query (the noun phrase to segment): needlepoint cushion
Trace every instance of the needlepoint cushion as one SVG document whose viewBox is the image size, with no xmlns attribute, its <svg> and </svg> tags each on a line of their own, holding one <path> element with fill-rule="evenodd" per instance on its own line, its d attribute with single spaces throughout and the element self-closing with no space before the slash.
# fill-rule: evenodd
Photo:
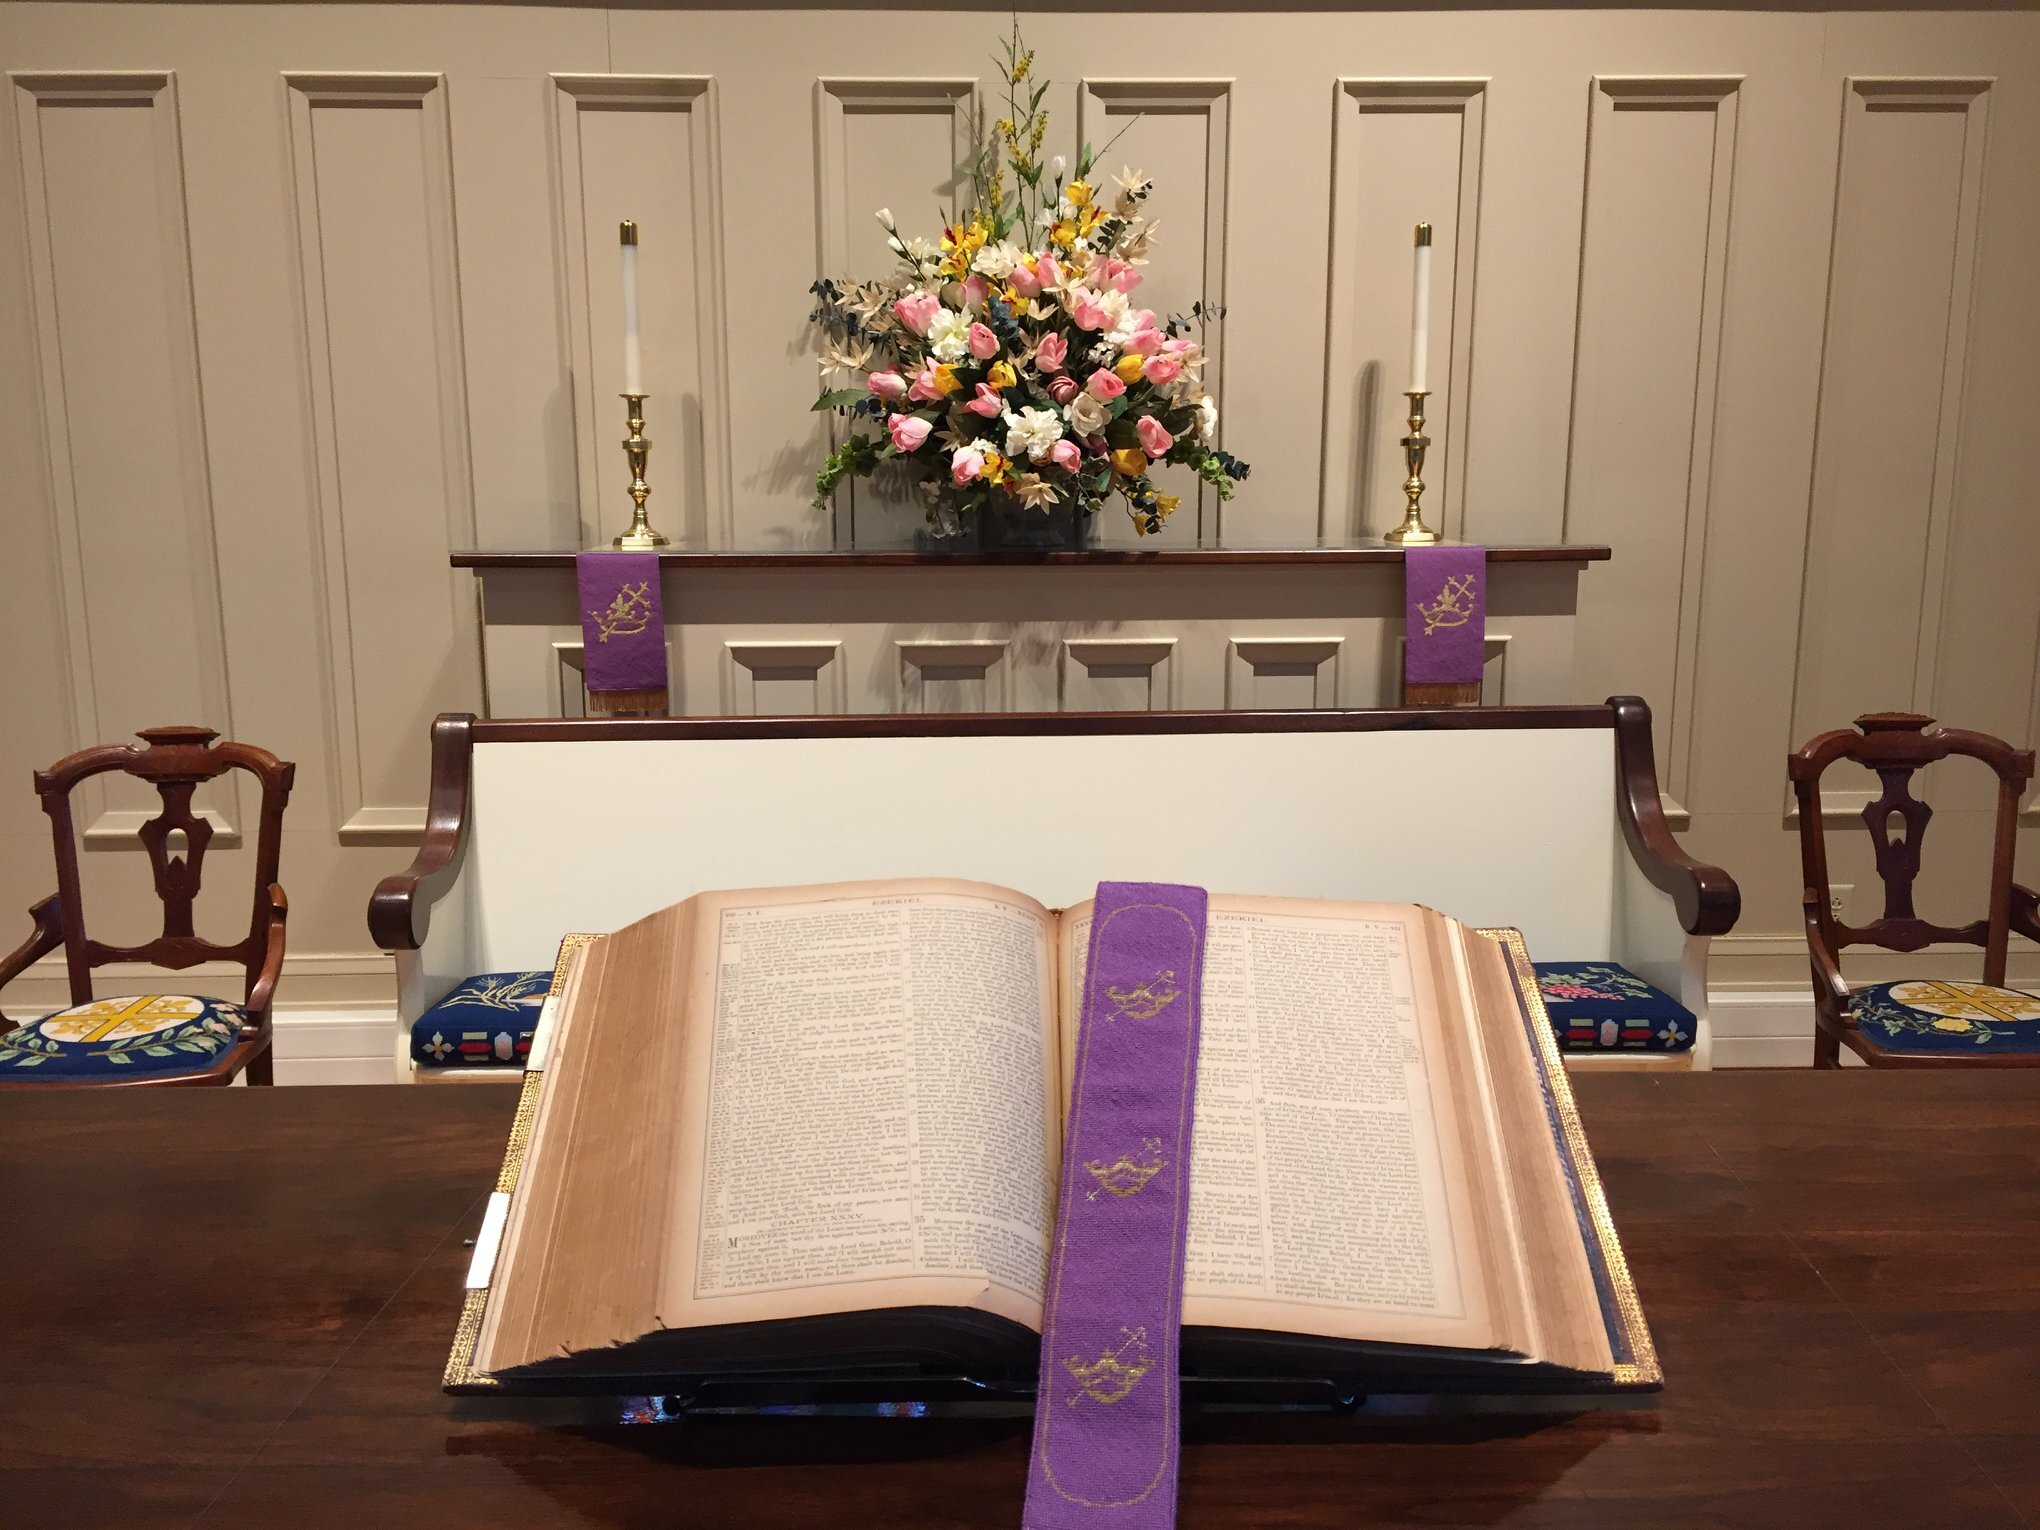
<svg viewBox="0 0 2040 1530">
<path fill-rule="evenodd" d="M 1895 1052 L 1966 1055 L 1987 1052 L 2040 1052 L 2040 998 L 2028 993 L 1976 983 L 1929 980 L 1904 980 L 1867 987 L 1854 994 L 1850 1009 L 1863 1036 L 1883 1050 Z"/>
<path fill-rule="evenodd" d="M 76 1005 L 0 1034 L 0 1079 L 107 1077 L 201 1071 L 235 1042 L 247 1018 L 240 1004 L 208 997 L 170 994 L 144 994 L 109 998 Z"/>
<path fill-rule="evenodd" d="M 410 1055 L 420 1067 L 523 1067 L 552 977 L 550 971 L 510 971 L 479 974 L 461 983 L 431 1007 L 413 1024 Z"/>
<path fill-rule="evenodd" d="M 1668 1053 L 1691 1049 L 1695 1032 L 1695 1016 L 1686 1006 L 1619 965 L 1607 962 L 1533 962 L 1544 1003 L 1562 1048 L 1570 1052 L 1620 1050 Z"/>
</svg>

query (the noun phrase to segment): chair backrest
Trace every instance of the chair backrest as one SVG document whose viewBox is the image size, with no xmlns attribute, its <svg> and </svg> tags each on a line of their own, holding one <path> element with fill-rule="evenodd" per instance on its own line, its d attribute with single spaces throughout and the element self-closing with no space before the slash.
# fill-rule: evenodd
<svg viewBox="0 0 2040 1530">
<path fill-rule="evenodd" d="M 1788 758 L 1788 771 L 1797 799 L 1804 880 L 1811 906 L 1831 953 L 1849 945 L 1867 944 L 1910 953 L 1939 940 L 1979 945 L 1985 952 L 1984 982 L 1997 986 L 2004 983 L 2019 799 L 2034 770 L 2034 754 L 1989 735 L 1958 729 L 1929 730 L 1934 719 L 1909 712 L 1859 716 L 1854 728 L 1823 732 Z M 1921 867 L 1921 842 L 1933 810 L 1912 793 L 1912 777 L 1920 767 L 1953 755 L 1978 759 L 1997 773 L 1998 785 L 1987 916 L 1957 928 L 1921 919 L 1914 906 L 1913 888 Z M 1883 914 L 1867 926 L 1851 926 L 1833 918 L 1820 795 L 1821 776 L 1833 762 L 1851 760 L 1877 773 L 1883 792 L 1860 814 L 1872 838 L 1876 869 L 1885 889 Z"/>
<path fill-rule="evenodd" d="M 91 969 L 118 961 L 139 961 L 179 971 L 209 960 L 238 960 L 252 984 L 265 952 L 269 887 L 277 880 L 283 816 L 294 774 L 294 766 L 253 745 L 215 741 L 218 733 L 205 727 L 178 725 L 140 730 L 141 744 L 100 745 L 75 752 L 35 776 L 35 788 L 52 823 L 62 929 L 72 1003 L 92 1001 Z M 90 938 L 85 928 L 72 806 L 72 790 L 81 782 L 107 772 L 121 772 L 153 784 L 162 799 L 162 810 L 136 831 L 148 857 L 164 917 L 162 935 L 139 946 L 117 947 Z M 256 843 L 254 896 L 248 936 L 225 946 L 197 936 L 192 923 L 205 854 L 215 829 L 191 804 L 195 788 L 236 768 L 253 774 L 262 786 Z M 173 853 L 171 835 L 183 833 L 183 854 Z"/>
</svg>

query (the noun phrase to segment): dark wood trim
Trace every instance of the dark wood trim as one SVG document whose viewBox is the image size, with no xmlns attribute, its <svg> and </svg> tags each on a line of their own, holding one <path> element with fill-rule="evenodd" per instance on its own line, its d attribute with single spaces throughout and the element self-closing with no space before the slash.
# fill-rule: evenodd
<svg viewBox="0 0 2040 1530">
<path fill-rule="evenodd" d="M 431 772 L 425 829 L 413 860 L 407 870 L 384 877 L 371 894 L 366 920 L 372 937 L 382 950 L 416 950 L 424 935 L 431 905 L 453 876 L 465 829 L 473 744 L 479 724 L 471 713 L 447 713 L 436 718 L 431 729 Z M 595 720 L 596 737 L 614 736 L 622 721 Z"/>
<path fill-rule="evenodd" d="M 1015 549 L 987 552 L 928 552 L 909 549 L 749 551 L 668 550 L 658 554 L 662 567 L 697 570 L 718 569 L 873 568 L 1202 566 L 1401 564 L 1404 550 L 1388 546 L 1259 548 L 1171 549 L 1103 548 L 1069 551 Z M 577 554 L 570 551 L 461 549 L 449 553 L 451 567 L 475 569 L 570 568 Z M 1610 560 L 1613 551 L 1606 545 L 1530 545 L 1488 547 L 1488 561 L 1581 564 Z"/>
<path fill-rule="evenodd" d="M 1740 913 L 1740 892 L 1727 871 L 1689 857 L 1676 841 L 1665 818 L 1655 765 L 1649 706 L 1639 697 L 1618 695 L 1608 700 L 1616 736 L 1617 804 L 1619 821 L 1633 857 L 1652 883 L 1672 896 L 1683 926 L 1693 936 L 1720 936 L 1732 929 Z"/>
<path fill-rule="evenodd" d="M 1169 735 L 1280 732 L 1367 732 L 1549 728 L 1607 728 L 1612 726 L 1609 709 L 1599 704 L 1534 707 L 1432 708 L 1411 707 L 1341 711 L 1216 711 L 933 714 L 858 714 L 823 717 L 726 717 L 577 719 L 476 719 L 471 723 L 473 743 L 622 740 L 888 737 Z"/>
</svg>

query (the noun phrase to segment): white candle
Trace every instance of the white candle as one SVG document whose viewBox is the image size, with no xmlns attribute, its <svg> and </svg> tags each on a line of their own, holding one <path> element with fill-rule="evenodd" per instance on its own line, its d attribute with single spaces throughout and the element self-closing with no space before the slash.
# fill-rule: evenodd
<svg viewBox="0 0 2040 1530">
<path fill-rule="evenodd" d="M 624 375 L 623 390 L 626 394 L 639 395 L 645 392 L 642 384 L 638 283 L 638 230 L 634 222 L 624 221 L 620 227 L 620 246 L 624 335 Z"/>
<path fill-rule="evenodd" d="M 1427 223 L 1419 223 L 1415 229 L 1413 316 L 1410 392 L 1427 392 L 1428 324 L 1430 301 L 1431 226 Z"/>
</svg>

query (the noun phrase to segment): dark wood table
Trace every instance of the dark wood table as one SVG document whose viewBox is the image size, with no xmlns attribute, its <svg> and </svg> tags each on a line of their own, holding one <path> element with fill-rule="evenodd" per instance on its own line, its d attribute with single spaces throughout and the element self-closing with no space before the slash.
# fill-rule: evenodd
<svg viewBox="0 0 2040 1530">
<path fill-rule="evenodd" d="M 7 1274 L 0 1343 L 0 1525 L 162 1527 L 743 1527 L 1019 1526 L 1026 1425 L 1019 1420 L 719 1418 L 660 1425 L 572 1422 L 575 1406 L 448 1399 L 437 1390 L 471 1235 L 496 1166 L 514 1090 L 475 1086 L 78 1093 L 10 1097 L 0 1108 L 0 1242 Z M 1236 1416 L 1191 1423 L 1181 1494 L 1182 1526 L 2002 1527 L 2040 1523 L 2040 1076 L 1852 1072 L 1585 1077 L 1581 1103 L 1670 1379 L 1656 1410 L 1540 1420 Z"/>
</svg>

